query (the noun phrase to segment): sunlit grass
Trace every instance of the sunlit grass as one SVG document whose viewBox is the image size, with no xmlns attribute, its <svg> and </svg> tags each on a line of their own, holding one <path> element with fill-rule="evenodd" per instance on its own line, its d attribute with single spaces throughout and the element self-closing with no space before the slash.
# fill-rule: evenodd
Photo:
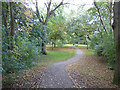
<svg viewBox="0 0 120 90">
<path fill-rule="evenodd" d="M 81 49 L 86 49 L 88 47 L 86 46 L 88 45 L 80 44 L 77 46 Z"/>
<path fill-rule="evenodd" d="M 67 47 L 73 46 L 73 44 L 65 44 L 62 46 Z"/>
<path fill-rule="evenodd" d="M 39 61 L 39 64 L 42 65 L 47 65 L 47 66 L 52 64 L 55 63 L 59 62 L 64 61 L 74 56 L 75 56 L 75 49 L 73 48 L 54 48 L 53 51 L 50 47 L 47 51 L 47 55 L 42 55 Z"/>
<path fill-rule="evenodd" d="M 90 49 L 91 48 L 87 49 L 87 45 L 79 44 L 78 46 L 81 50 L 82 48 L 83 53 L 86 55 L 94 55 L 94 50 Z M 88 45 L 88 47 L 89 47 L 89 46 Z"/>
<path fill-rule="evenodd" d="M 85 55 L 94 55 L 94 51 L 92 50 L 91 50 L 87 49 L 89 50 L 85 49 L 83 51 Z"/>
</svg>

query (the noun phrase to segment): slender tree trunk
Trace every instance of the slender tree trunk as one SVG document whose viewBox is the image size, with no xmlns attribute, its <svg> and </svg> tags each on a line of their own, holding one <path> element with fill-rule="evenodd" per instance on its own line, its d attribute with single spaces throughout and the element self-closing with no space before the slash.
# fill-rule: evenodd
<svg viewBox="0 0 120 90">
<path fill-rule="evenodd" d="M 115 67 L 115 71 L 114 76 L 113 83 L 119 85 L 120 87 L 120 0 L 119 2 L 115 2 L 114 5 L 114 21 L 113 25 L 114 35 L 115 41 L 116 55 L 116 59 L 115 64 L 116 62 Z"/>
<path fill-rule="evenodd" d="M 53 49 L 53 41 L 52 43 L 52 51 Z"/>
<path fill-rule="evenodd" d="M 11 44 L 10 48 L 12 51 L 13 47 L 13 38 L 15 30 L 14 29 L 14 17 L 13 6 L 13 2 L 9 2 L 10 8 L 10 25 L 11 33 L 10 32 L 11 36 L 10 44 Z"/>
<path fill-rule="evenodd" d="M 87 49 L 89 49 L 88 46 L 88 42 L 87 45 Z"/>
</svg>

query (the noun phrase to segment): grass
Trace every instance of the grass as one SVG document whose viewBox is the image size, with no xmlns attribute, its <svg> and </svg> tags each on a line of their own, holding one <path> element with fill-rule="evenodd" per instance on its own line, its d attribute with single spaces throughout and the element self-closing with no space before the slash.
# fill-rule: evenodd
<svg viewBox="0 0 120 90">
<path fill-rule="evenodd" d="M 67 48 L 63 47 L 64 48 L 56 47 L 58 48 L 54 48 L 53 50 L 50 48 L 47 49 L 47 57 L 46 55 L 42 55 L 42 56 L 39 61 L 40 64 L 48 65 L 59 62 L 64 61 L 74 56 L 75 56 L 75 49 L 73 48 L 69 48 L 71 47 Z"/>
<path fill-rule="evenodd" d="M 86 49 L 88 47 L 86 46 L 88 45 L 80 44 L 77 46 L 81 49 Z"/>
<path fill-rule="evenodd" d="M 3 76 L 3 81 L 7 81 L 5 82 L 3 82 L 3 88 L 12 88 L 10 87 L 17 88 L 37 88 L 41 77 L 42 77 L 44 70 L 46 67 L 57 62 L 65 61 L 66 60 L 74 56 L 76 52 L 74 48 L 68 47 L 59 48 L 61 47 L 54 48 L 53 51 L 50 46 L 51 45 L 47 45 L 47 53 L 49 54 L 45 55 L 42 55 L 40 59 L 37 61 L 33 63 L 35 63 L 34 67 L 33 67 L 29 69 L 24 72 L 15 74 L 16 73 L 9 75 L 7 76 L 9 77 Z"/>
<path fill-rule="evenodd" d="M 94 55 L 94 51 L 90 49 L 86 50 L 88 49 L 82 49 L 83 53 L 86 55 Z"/>
<path fill-rule="evenodd" d="M 94 55 L 94 50 L 90 49 L 86 49 L 87 47 L 87 45 L 79 44 L 78 47 L 82 50 L 85 55 Z"/>
</svg>

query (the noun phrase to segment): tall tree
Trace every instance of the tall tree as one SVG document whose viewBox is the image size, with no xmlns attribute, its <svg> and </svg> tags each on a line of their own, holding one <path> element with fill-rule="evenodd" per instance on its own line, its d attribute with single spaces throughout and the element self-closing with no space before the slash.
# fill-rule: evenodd
<svg viewBox="0 0 120 90">
<path fill-rule="evenodd" d="M 114 2 L 114 21 L 113 25 L 114 35 L 115 41 L 116 55 L 116 60 L 115 63 L 116 61 L 115 70 L 113 82 L 114 83 L 120 86 L 120 1 L 118 2 Z"/>
<path fill-rule="evenodd" d="M 63 0 L 57 5 L 55 6 L 57 7 L 55 7 L 52 9 L 51 10 L 52 6 L 51 8 L 52 4 L 52 0 L 50 0 L 46 3 L 44 3 L 46 7 L 47 11 L 45 21 L 42 14 L 41 15 L 38 8 L 38 4 L 37 0 L 36 1 L 36 14 L 39 20 L 39 22 L 46 26 L 47 26 L 48 22 L 49 19 L 51 15 L 55 15 L 55 11 L 61 6 L 65 4 L 66 4 L 68 3 L 63 3 L 64 0 Z M 44 38 L 44 39 L 42 43 L 42 54 L 46 54 L 45 55 L 47 54 L 46 49 L 46 44 L 47 34 L 45 33 L 43 34 Z M 43 29 L 46 33 L 46 27 L 45 27 Z"/>
</svg>

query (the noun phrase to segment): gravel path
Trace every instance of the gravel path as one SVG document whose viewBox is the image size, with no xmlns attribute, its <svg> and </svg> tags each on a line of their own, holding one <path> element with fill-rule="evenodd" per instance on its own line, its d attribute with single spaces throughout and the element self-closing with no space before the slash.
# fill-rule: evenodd
<svg viewBox="0 0 120 90">
<path fill-rule="evenodd" d="M 70 64 L 79 60 L 80 60 L 81 56 L 82 58 L 82 53 L 80 49 L 78 47 L 74 47 L 76 50 L 76 55 L 73 57 L 65 61 L 56 63 L 50 66 L 48 66 L 44 73 L 44 74 L 40 81 L 39 87 L 42 88 L 72 88 L 73 87 L 73 83 L 69 76 L 68 77 L 68 73 L 66 71 L 66 66 Z"/>
</svg>

